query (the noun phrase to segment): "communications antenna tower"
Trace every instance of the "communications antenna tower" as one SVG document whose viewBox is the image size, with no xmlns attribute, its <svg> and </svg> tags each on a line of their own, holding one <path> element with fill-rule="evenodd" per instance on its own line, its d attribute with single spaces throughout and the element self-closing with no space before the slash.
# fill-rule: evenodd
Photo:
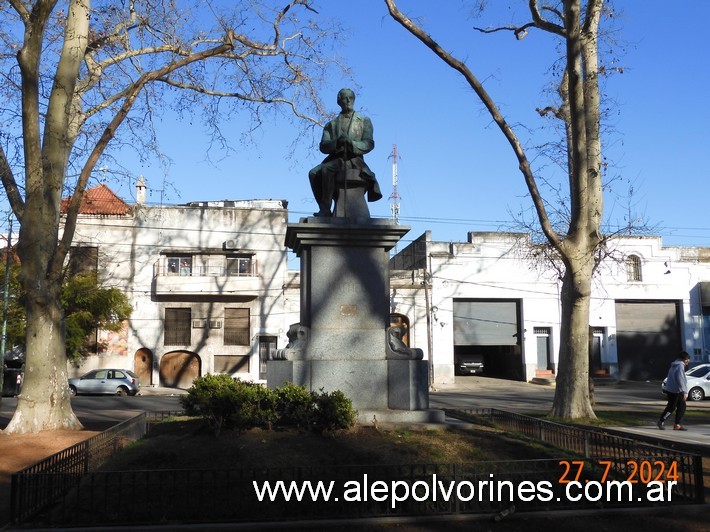
<svg viewBox="0 0 710 532">
<path fill-rule="evenodd" d="M 398 160 L 400 157 L 395 143 L 389 158 L 392 158 L 392 193 L 389 197 L 391 204 L 390 204 L 392 219 L 395 224 L 399 225 L 400 205 L 400 197 L 398 193 Z"/>
</svg>

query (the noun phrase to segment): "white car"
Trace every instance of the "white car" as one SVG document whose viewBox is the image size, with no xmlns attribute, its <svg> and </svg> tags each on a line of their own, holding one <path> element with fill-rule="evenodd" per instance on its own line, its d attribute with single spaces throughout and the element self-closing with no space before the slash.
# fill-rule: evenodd
<svg viewBox="0 0 710 532">
<path fill-rule="evenodd" d="M 710 394 L 710 364 L 703 364 L 694 367 L 686 371 L 686 377 L 688 385 L 688 400 L 695 401 L 700 401 Z M 662 392 L 667 394 L 666 385 L 666 379 L 664 379 L 662 383 Z"/>
<path fill-rule="evenodd" d="M 69 387 L 71 395 L 88 394 L 86 395 L 99 394 L 105 394 L 122 396 L 129 395 L 133 396 L 139 393 L 140 387 L 140 382 L 138 376 L 131 371 L 123 369 L 99 369 L 88 372 L 81 377 L 69 379 Z"/>
</svg>

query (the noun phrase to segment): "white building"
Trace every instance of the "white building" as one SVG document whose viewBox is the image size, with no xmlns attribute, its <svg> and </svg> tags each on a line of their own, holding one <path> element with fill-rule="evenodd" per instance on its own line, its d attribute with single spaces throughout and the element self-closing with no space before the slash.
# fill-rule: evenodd
<svg viewBox="0 0 710 532">
<path fill-rule="evenodd" d="M 144 385 L 188 386 L 197 375 L 225 373 L 251 380 L 264 380 L 268 353 L 287 344 L 286 330 L 299 319 L 300 280 L 298 272 L 288 271 L 285 238 L 287 222 L 286 201 L 271 200 L 194 202 L 179 206 L 145 206 L 145 185 L 139 180 L 136 205 L 129 206 L 103 185 L 86 191 L 71 254 L 75 265 L 96 267 L 104 283 L 124 289 L 133 305 L 133 314 L 122 333 L 98 333 L 106 348 L 97 356 L 88 358 L 78 372 L 97 367 L 118 367 L 136 370 Z M 392 258 L 390 309 L 393 321 L 405 327 L 405 343 L 421 349 L 429 362 L 431 384 L 453 382 L 458 362 L 481 357 L 485 375 L 520 380 L 555 377 L 559 351 L 561 282 L 557 271 L 532 253 L 527 233 L 468 233 L 468 242 L 432 242 L 428 231 Z M 664 247 L 659 237 L 616 237 L 610 244 L 595 277 L 590 319 L 591 373 L 623 380 L 663 379 L 671 360 L 683 349 L 697 362 L 710 362 L 710 248 Z"/>
<path fill-rule="evenodd" d="M 429 336 L 427 344 L 416 344 L 430 356 L 433 384 L 450 382 L 454 379 L 456 361 L 476 355 L 483 356 L 486 375 L 521 380 L 554 377 L 559 354 L 560 294 L 561 283 L 557 270 L 532 256 L 527 233 L 469 233 L 467 243 L 432 243 L 428 231 L 391 260 L 398 278 L 405 278 L 401 271 L 408 270 L 412 281 L 410 288 L 421 295 L 413 297 L 403 286 L 393 294 L 393 307 L 408 312 L 417 307 L 412 300 L 428 306 L 428 312 L 415 311 L 410 333 L 420 339 Z M 689 352 L 696 363 L 710 361 L 710 248 L 664 247 L 660 238 L 626 236 L 613 239 L 595 277 L 590 316 L 590 368 L 593 374 L 628 380 L 662 379 L 671 361 L 682 350 Z M 422 301 L 422 291 L 430 302 Z"/>
<path fill-rule="evenodd" d="M 132 316 L 121 333 L 98 333 L 106 348 L 97 356 L 88 358 L 77 373 L 96 367 L 118 367 L 132 369 L 140 376 L 143 385 L 186 386 L 197 376 L 209 373 L 227 373 L 251 380 L 264 379 L 264 364 L 269 351 L 285 341 L 285 332 L 293 318 L 284 315 L 284 308 L 291 307 L 297 314 L 299 301 L 287 303 L 283 290 L 287 277 L 287 251 L 283 244 L 287 220 L 286 201 L 275 200 L 194 202 L 179 206 L 145 206 L 145 185 L 140 180 L 137 189 L 138 204 L 129 207 L 104 184 L 86 191 L 72 247 L 72 255 L 94 264 L 104 285 L 124 289 L 133 305 Z"/>
</svg>

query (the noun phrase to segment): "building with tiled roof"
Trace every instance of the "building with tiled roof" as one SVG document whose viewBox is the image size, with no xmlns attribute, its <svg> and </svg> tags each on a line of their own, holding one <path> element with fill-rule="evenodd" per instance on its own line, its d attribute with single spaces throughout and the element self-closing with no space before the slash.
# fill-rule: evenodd
<svg viewBox="0 0 710 532">
<path fill-rule="evenodd" d="M 290 311 L 285 310 L 286 301 L 282 289 L 287 277 L 287 252 L 284 246 L 287 218 L 286 202 L 279 200 L 245 200 L 194 202 L 182 205 L 146 205 L 146 183 L 140 178 L 136 184 L 135 204 L 127 204 L 104 184 L 86 190 L 83 196 L 68 262 L 70 272 L 95 270 L 102 284 L 122 289 L 135 309 L 122 330 L 117 332 L 97 331 L 99 352 L 84 359 L 78 368 L 70 364 L 69 375 L 76 376 L 96 368 L 123 368 L 135 371 L 143 386 L 157 385 L 187 388 L 197 376 L 209 373 L 225 373 L 248 380 L 265 380 L 265 362 L 270 351 L 286 344 L 288 326 L 298 319 L 298 300 L 290 304 Z M 61 213 L 66 214 L 71 198 L 63 198 Z"/>
<path fill-rule="evenodd" d="M 87 215 L 110 216 L 118 215 L 120 216 L 128 214 L 130 209 L 128 205 L 109 188 L 103 183 L 98 186 L 85 190 L 80 207 L 79 214 Z M 62 199 L 61 208 L 61 213 L 66 214 L 70 204 L 72 196 Z"/>
</svg>

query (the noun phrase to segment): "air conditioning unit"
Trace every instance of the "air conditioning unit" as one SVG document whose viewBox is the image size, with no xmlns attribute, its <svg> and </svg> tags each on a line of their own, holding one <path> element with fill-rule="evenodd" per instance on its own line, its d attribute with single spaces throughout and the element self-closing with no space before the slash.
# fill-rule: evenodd
<svg viewBox="0 0 710 532">
<path fill-rule="evenodd" d="M 224 249 L 229 250 L 237 250 L 238 248 L 238 243 L 236 239 L 230 239 L 224 242 Z"/>
<path fill-rule="evenodd" d="M 206 320 L 202 319 L 193 319 L 192 322 L 192 328 L 204 328 L 206 324 Z"/>
<path fill-rule="evenodd" d="M 209 320 L 209 327 L 212 329 L 220 329 L 222 326 L 222 321 L 220 320 Z"/>
</svg>

